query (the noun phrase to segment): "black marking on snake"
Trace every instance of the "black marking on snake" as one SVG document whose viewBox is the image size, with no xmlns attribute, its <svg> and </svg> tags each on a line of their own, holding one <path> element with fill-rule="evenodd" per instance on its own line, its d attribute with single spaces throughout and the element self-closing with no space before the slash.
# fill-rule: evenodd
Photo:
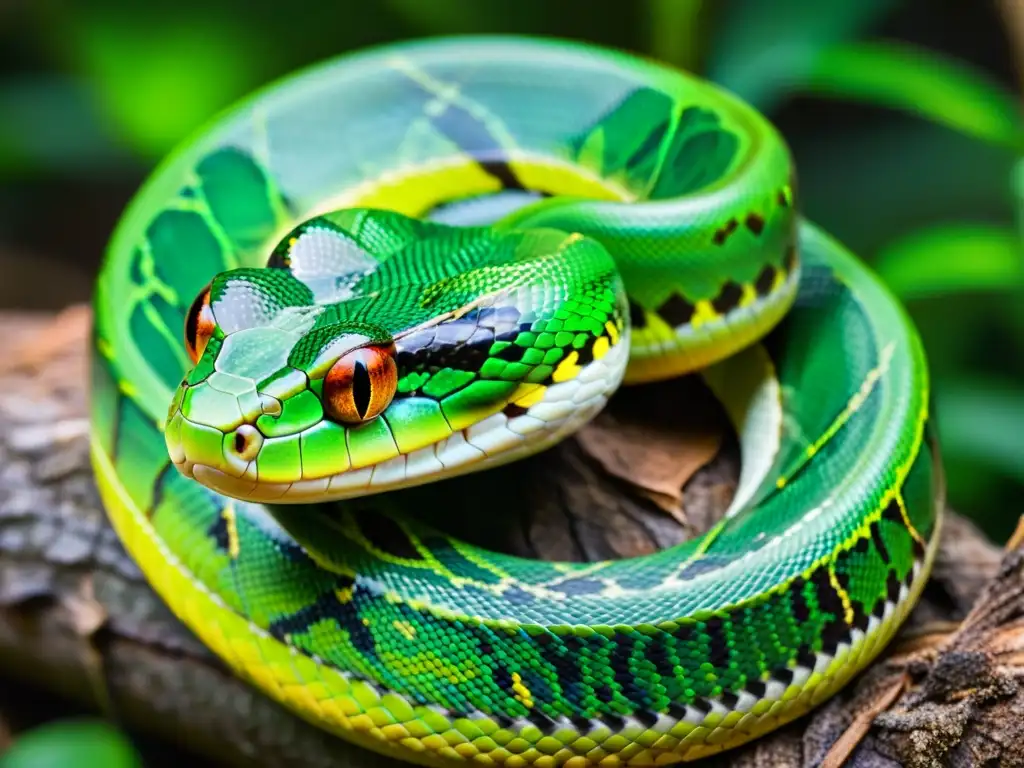
<svg viewBox="0 0 1024 768">
<path fill-rule="evenodd" d="M 721 703 L 727 708 L 731 710 L 735 708 L 738 703 L 738 695 L 731 691 L 726 690 L 721 693 L 720 698 Z"/>
<path fill-rule="evenodd" d="M 460 105 L 449 102 L 440 114 L 430 115 L 431 122 L 438 131 L 447 137 L 475 161 L 482 170 L 497 180 L 504 190 L 536 191 L 546 195 L 542 190 L 531 190 L 518 178 L 508 162 L 505 150 L 488 129 L 486 124 Z"/>
<path fill-rule="evenodd" d="M 780 207 L 787 208 L 790 206 L 790 200 L 785 189 L 779 189 L 777 196 L 777 203 Z"/>
<path fill-rule="evenodd" d="M 788 667 L 781 667 L 771 672 L 771 678 L 785 686 L 787 686 L 791 684 L 794 678 L 794 674 L 792 669 Z"/>
<path fill-rule="evenodd" d="M 890 569 L 887 574 L 886 587 L 886 597 L 889 602 L 894 604 L 898 601 L 901 585 L 900 580 L 894 569 Z"/>
<path fill-rule="evenodd" d="M 636 701 L 642 693 L 636 686 L 635 676 L 630 669 L 630 663 L 634 649 L 634 640 L 627 635 L 617 634 L 611 638 L 614 646 L 608 658 L 608 662 L 616 682 L 619 686 L 624 696 L 631 701 Z"/>
<path fill-rule="evenodd" d="M 509 419 L 518 417 L 528 412 L 528 408 L 522 406 L 516 403 L 509 403 L 503 408 L 502 413 Z"/>
<path fill-rule="evenodd" d="M 691 321 L 696 309 L 694 305 L 678 293 L 673 293 L 669 298 L 658 307 L 657 314 L 672 326 L 677 327 L 687 324 Z"/>
<path fill-rule="evenodd" d="M 647 323 L 646 314 L 645 310 L 631 299 L 628 300 L 629 308 L 630 322 L 633 328 L 640 329 L 646 327 Z"/>
<path fill-rule="evenodd" d="M 599 720 L 605 725 L 614 731 L 620 731 L 625 727 L 626 723 L 625 719 L 621 716 L 611 713 L 603 713 L 599 716 Z"/>
<path fill-rule="evenodd" d="M 716 617 L 712 617 L 704 621 L 704 630 L 706 634 L 709 648 L 708 662 L 715 667 L 721 669 L 727 668 L 731 659 L 731 651 L 728 644 L 723 619 Z"/>
<path fill-rule="evenodd" d="M 766 296 L 771 292 L 774 286 L 777 272 L 775 266 L 766 263 L 759 273 L 754 283 L 755 290 L 759 296 Z"/>
<path fill-rule="evenodd" d="M 788 247 L 783 260 L 783 266 L 788 273 L 791 273 L 794 269 L 797 263 L 797 252 L 795 244 Z"/>
<path fill-rule="evenodd" d="M 414 560 L 424 559 L 403 529 L 391 518 L 383 514 L 360 510 L 351 512 L 354 521 L 365 537 L 374 548 L 387 554 L 400 558 Z"/>
<path fill-rule="evenodd" d="M 852 627 L 863 632 L 867 631 L 869 624 L 869 614 L 865 611 L 865 607 L 860 601 L 852 600 L 851 605 L 854 614 L 853 618 Z"/>
<path fill-rule="evenodd" d="M 588 334 L 586 342 L 581 348 L 574 348 L 577 353 L 577 364 L 581 366 L 587 365 L 594 361 L 593 352 L 594 344 L 599 336 Z"/>
<path fill-rule="evenodd" d="M 876 601 L 871 611 L 871 615 L 881 620 L 884 616 L 886 607 L 889 604 L 885 597 L 879 597 Z"/>
<path fill-rule="evenodd" d="M 712 305 L 716 312 L 723 315 L 731 311 L 737 307 L 743 295 L 743 290 L 741 285 L 729 279 L 722 287 L 719 293 L 712 301 Z"/>
<path fill-rule="evenodd" d="M 889 564 L 891 561 L 891 557 L 881 534 L 880 527 L 880 521 L 875 520 L 869 527 L 871 540 L 876 550 L 884 563 Z M 866 539 L 861 540 L 866 542 Z"/>
<path fill-rule="evenodd" d="M 670 645 L 672 636 L 664 633 L 656 636 L 655 642 L 648 647 L 646 653 L 646 659 L 653 664 L 657 673 L 661 676 L 671 678 L 675 676 L 675 668 L 678 664 L 678 659 L 671 649 Z"/>
<path fill-rule="evenodd" d="M 822 651 L 831 655 L 835 653 L 839 645 L 851 641 L 850 629 L 845 620 L 845 608 L 839 592 L 831 582 L 826 568 L 820 567 L 812 573 L 811 582 L 815 588 L 819 609 L 833 616 L 823 627 L 820 634 Z"/>
<path fill-rule="evenodd" d="M 579 732 L 584 733 L 588 733 L 593 727 L 593 722 L 590 718 L 578 715 L 572 715 L 569 719 Z"/>
<path fill-rule="evenodd" d="M 905 527 L 904 519 L 898 502 L 895 497 L 889 501 L 889 502 L 882 512 L 881 518 L 895 523 L 902 527 Z"/>
<path fill-rule="evenodd" d="M 653 727 L 658 721 L 658 716 L 654 713 L 646 709 L 638 709 L 633 712 L 633 716 L 642 724 L 646 727 L 649 728 Z"/>
<path fill-rule="evenodd" d="M 688 712 L 686 706 L 677 702 L 670 702 L 666 710 L 666 714 L 673 719 L 678 720 L 683 720 L 686 716 Z"/>
<path fill-rule="evenodd" d="M 214 521 L 209 527 L 206 532 L 213 540 L 218 551 L 224 553 L 228 553 L 230 548 L 230 539 L 227 519 L 222 508 L 215 517 Z"/>
<path fill-rule="evenodd" d="M 498 352 L 495 357 L 508 362 L 519 362 L 525 354 L 527 347 L 514 344 L 510 344 Z"/>
<path fill-rule="evenodd" d="M 493 712 L 489 714 L 496 721 L 500 728 L 507 729 L 511 728 L 514 724 L 515 720 L 511 717 L 501 712 Z"/>
<path fill-rule="evenodd" d="M 713 239 L 714 244 L 720 246 L 724 245 L 728 238 L 738 229 L 739 223 L 736 218 L 731 218 L 727 223 L 714 232 Z"/>
<path fill-rule="evenodd" d="M 150 506 L 146 511 L 146 518 L 151 519 L 162 502 L 166 484 L 171 480 L 176 480 L 175 476 L 182 477 L 172 463 L 168 460 L 157 474 L 152 487 L 152 497 Z M 227 552 L 227 546 L 225 546 L 222 551 Z"/>
<path fill-rule="evenodd" d="M 809 620 L 810 616 L 810 609 L 807 602 L 805 593 L 806 581 L 801 577 L 795 579 L 789 592 L 791 605 L 791 612 L 798 623 L 803 623 Z"/>
<path fill-rule="evenodd" d="M 313 560 L 305 550 L 293 540 L 282 538 L 275 538 L 274 545 L 278 552 L 287 559 L 293 562 L 306 564 L 313 563 Z M 349 578 L 342 575 L 342 579 Z"/>
<path fill-rule="evenodd" d="M 755 235 L 759 235 L 763 232 L 765 224 L 765 219 L 759 214 L 755 213 L 751 213 L 746 216 L 744 222 L 745 226 Z"/>
<path fill-rule="evenodd" d="M 912 566 L 907 572 L 903 580 L 904 585 L 909 589 L 912 585 L 914 581 L 914 571 Z"/>
<path fill-rule="evenodd" d="M 926 545 L 909 531 L 905 517 L 898 498 L 894 497 L 887 505 L 883 511 L 881 518 L 895 523 L 907 531 L 911 536 L 911 544 L 915 558 L 921 558 L 924 554 Z"/>
<path fill-rule="evenodd" d="M 267 631 L 278 640 L 284 642 L 285 636 L 304 633 L 312 626 L 324 620 L 331 620 L 348 633 L 350 641 L 357 651 L 366 657 L 375 659 L 377 654 L 373 635 L 361 619 L 356 605 L 358 594 L 350 601 L 344 603 L 339 600 L 334 588 L 320 595 L 314 602 L 287 616 L 275 620 L 268 625 Z M 341 579 L 338 588 L 351 588 L 357 591 L 361 588 L 352 579 Z"/>
<path fill-rule="evenodd" d="M 817 656 L 809 646 L 805 645 L 801 645 L 798 649 L 795 658 L 797 665 L 809 670 L 813 670 L 816 664 Z"/>
<path fill-rule="evenodd" d="M 746 682 L 745 688 L 748 693 L 759 699 L 765 696 L 767 688 L 765 682 L 759 679 L 751 679 Z"/>
<path fill-rule="evenodd" d="M 584 703 L 592 693 L 592 687 L 584 678 L 584 672 L 577 660 L 584 657 L 589 646 L 586 640 L 575 635 L 561 637 L 551 636 L 552 640 L 544 645 L 542 653 L 547 663 L 558 671 L 558 678 L 563 697 L 579 712 L 584 709 Z"/>
<path fill-rule="evenodd" d="M 690 624 L 680 624 L 676 629 L 671 632 L 672 637 L 674 637 L 679 645 L 684 645 L 690 642 L 695 628 Z"/>
<path fill-rule="evenodd" d="M 810 582 L 814 588 L 819 610 L 830 613 L 834 616 L 842 616 L 844 612 L 843 602 L 837 590 L 833 585 L 828 573 L 827 568 L 823 566 L 816 569 L 811 573 Z"/>
<path fill-rule="evenodd" d="M 529 190 L 516 175 L 507 161 L 503 159 L 495 159 L 478 159 L 477 162 L 481 169 L 499 181 L 505 190 L 538 191 L 540 190 Z"/>
<path fill-rule="evenodd" d="M 477 371 L 490 355 L 490 350 L 495 341 L 513 342 L 522 329 L 519 311 L 513 306 L 479 308 L 470 311 L 461 317 L 415 333 L 400 339 L 397 345 L 396 362 L 401 370 L 412 370 L 421 364 L 427 370 L 448 367 L 460 370 Z M 512 344 L 503 352 L 510 356 L 524 354 L 516 344 Z"/>
<path fill-rule="evenodd" d="M 611 703 L 614 699 L 614 690 L 607 684 L 602 684 L 594 688 L 594 695 L 603 703 Z"/>
<path fill-rule="evenodd" d="M 693 707 L 706 715 L 710 713 L 713 708 L 711 703 L 704 697 L 697 696 L 690 702 Z"/>
</svg>

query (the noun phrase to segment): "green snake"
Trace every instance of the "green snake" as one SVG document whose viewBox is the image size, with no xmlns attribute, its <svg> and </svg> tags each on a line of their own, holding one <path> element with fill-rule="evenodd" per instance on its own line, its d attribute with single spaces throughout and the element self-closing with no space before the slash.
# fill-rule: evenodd
<svg viewBox="0 0 1024 768">
<path fill-rule="evenodd" d="M 929 416 L 929 384 L 922 344 L 904 311 L 865 265 L 799 215 L 791 153 L 775 129 L 753 107 L 694 76 L 617 52 L 572 43 L 503 37 L 471 37 L 392 45 L 344 57 L 290 77 L 231 109 L 162 164 L 131 203 L 113 237 L 96 289 L 91 398 L 92 454 L 102 498 L 117 533 L 163 600 L 235 672 L 301 716 L 356 744 L 421 765 L 646 766 L 693 759 L 745 743 L 812 709 L 865 667 L 893 635 L 921 592 L 936 545 L 945 486 Z M 594 417 L 621 383 L 638 384 L 700 371 L 735 423 L 743 460 L 737 493 L 723 519 L 701 538 L 646 556 L 596 563 L 537 561 L 485 550 L 431 527 L 401 501 L 404 488 L 506 463 L 552 446 Z"/>
</svg>

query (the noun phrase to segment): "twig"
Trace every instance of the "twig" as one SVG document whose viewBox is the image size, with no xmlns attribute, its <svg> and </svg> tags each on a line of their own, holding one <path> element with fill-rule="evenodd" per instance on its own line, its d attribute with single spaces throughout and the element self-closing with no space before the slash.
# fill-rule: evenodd
<svg viewBox="0 0 1024 768">
<path fill-rule="evenodd" d="M 906 687 L 909 681 L 909 676 L 904 673 L 894 682 L 882 691 L 874 703 L 857 714 L 850 725 L 842 735 L 833 745 L 821 763 L 820 768 L 841 768 L 851 756 L 858 745 L 869 732 L 876 717 L 894 704 Z"/>
</svg>

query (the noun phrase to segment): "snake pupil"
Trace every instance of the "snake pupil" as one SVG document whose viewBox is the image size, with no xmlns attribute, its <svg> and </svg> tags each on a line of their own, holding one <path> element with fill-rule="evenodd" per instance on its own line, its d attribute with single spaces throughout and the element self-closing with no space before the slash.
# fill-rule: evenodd
<svg viewBox="0 0 1024 768">
<path fill-rule="evenodd" d="M 371 402 L 372 386 L 368 369 L 362 359 L 355 361 L 353 373 L 353 400 L 358 414 L 361 419 L 365 418 Z"/>
</svg>

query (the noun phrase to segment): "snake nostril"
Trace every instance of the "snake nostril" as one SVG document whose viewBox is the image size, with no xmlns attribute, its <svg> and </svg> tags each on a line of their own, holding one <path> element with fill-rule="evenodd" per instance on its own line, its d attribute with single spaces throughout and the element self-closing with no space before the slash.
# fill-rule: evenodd
<svg viewBox="0 0 1024 768">
<path fill-rule="evenodd" d="M 233 445 L 234 450 L 238 457 L 246 461 L 254 459 L 258 453 L 263 441 L 262 435 L 254 426 L 243 424 L 235 431 Z"/>
</svg>

